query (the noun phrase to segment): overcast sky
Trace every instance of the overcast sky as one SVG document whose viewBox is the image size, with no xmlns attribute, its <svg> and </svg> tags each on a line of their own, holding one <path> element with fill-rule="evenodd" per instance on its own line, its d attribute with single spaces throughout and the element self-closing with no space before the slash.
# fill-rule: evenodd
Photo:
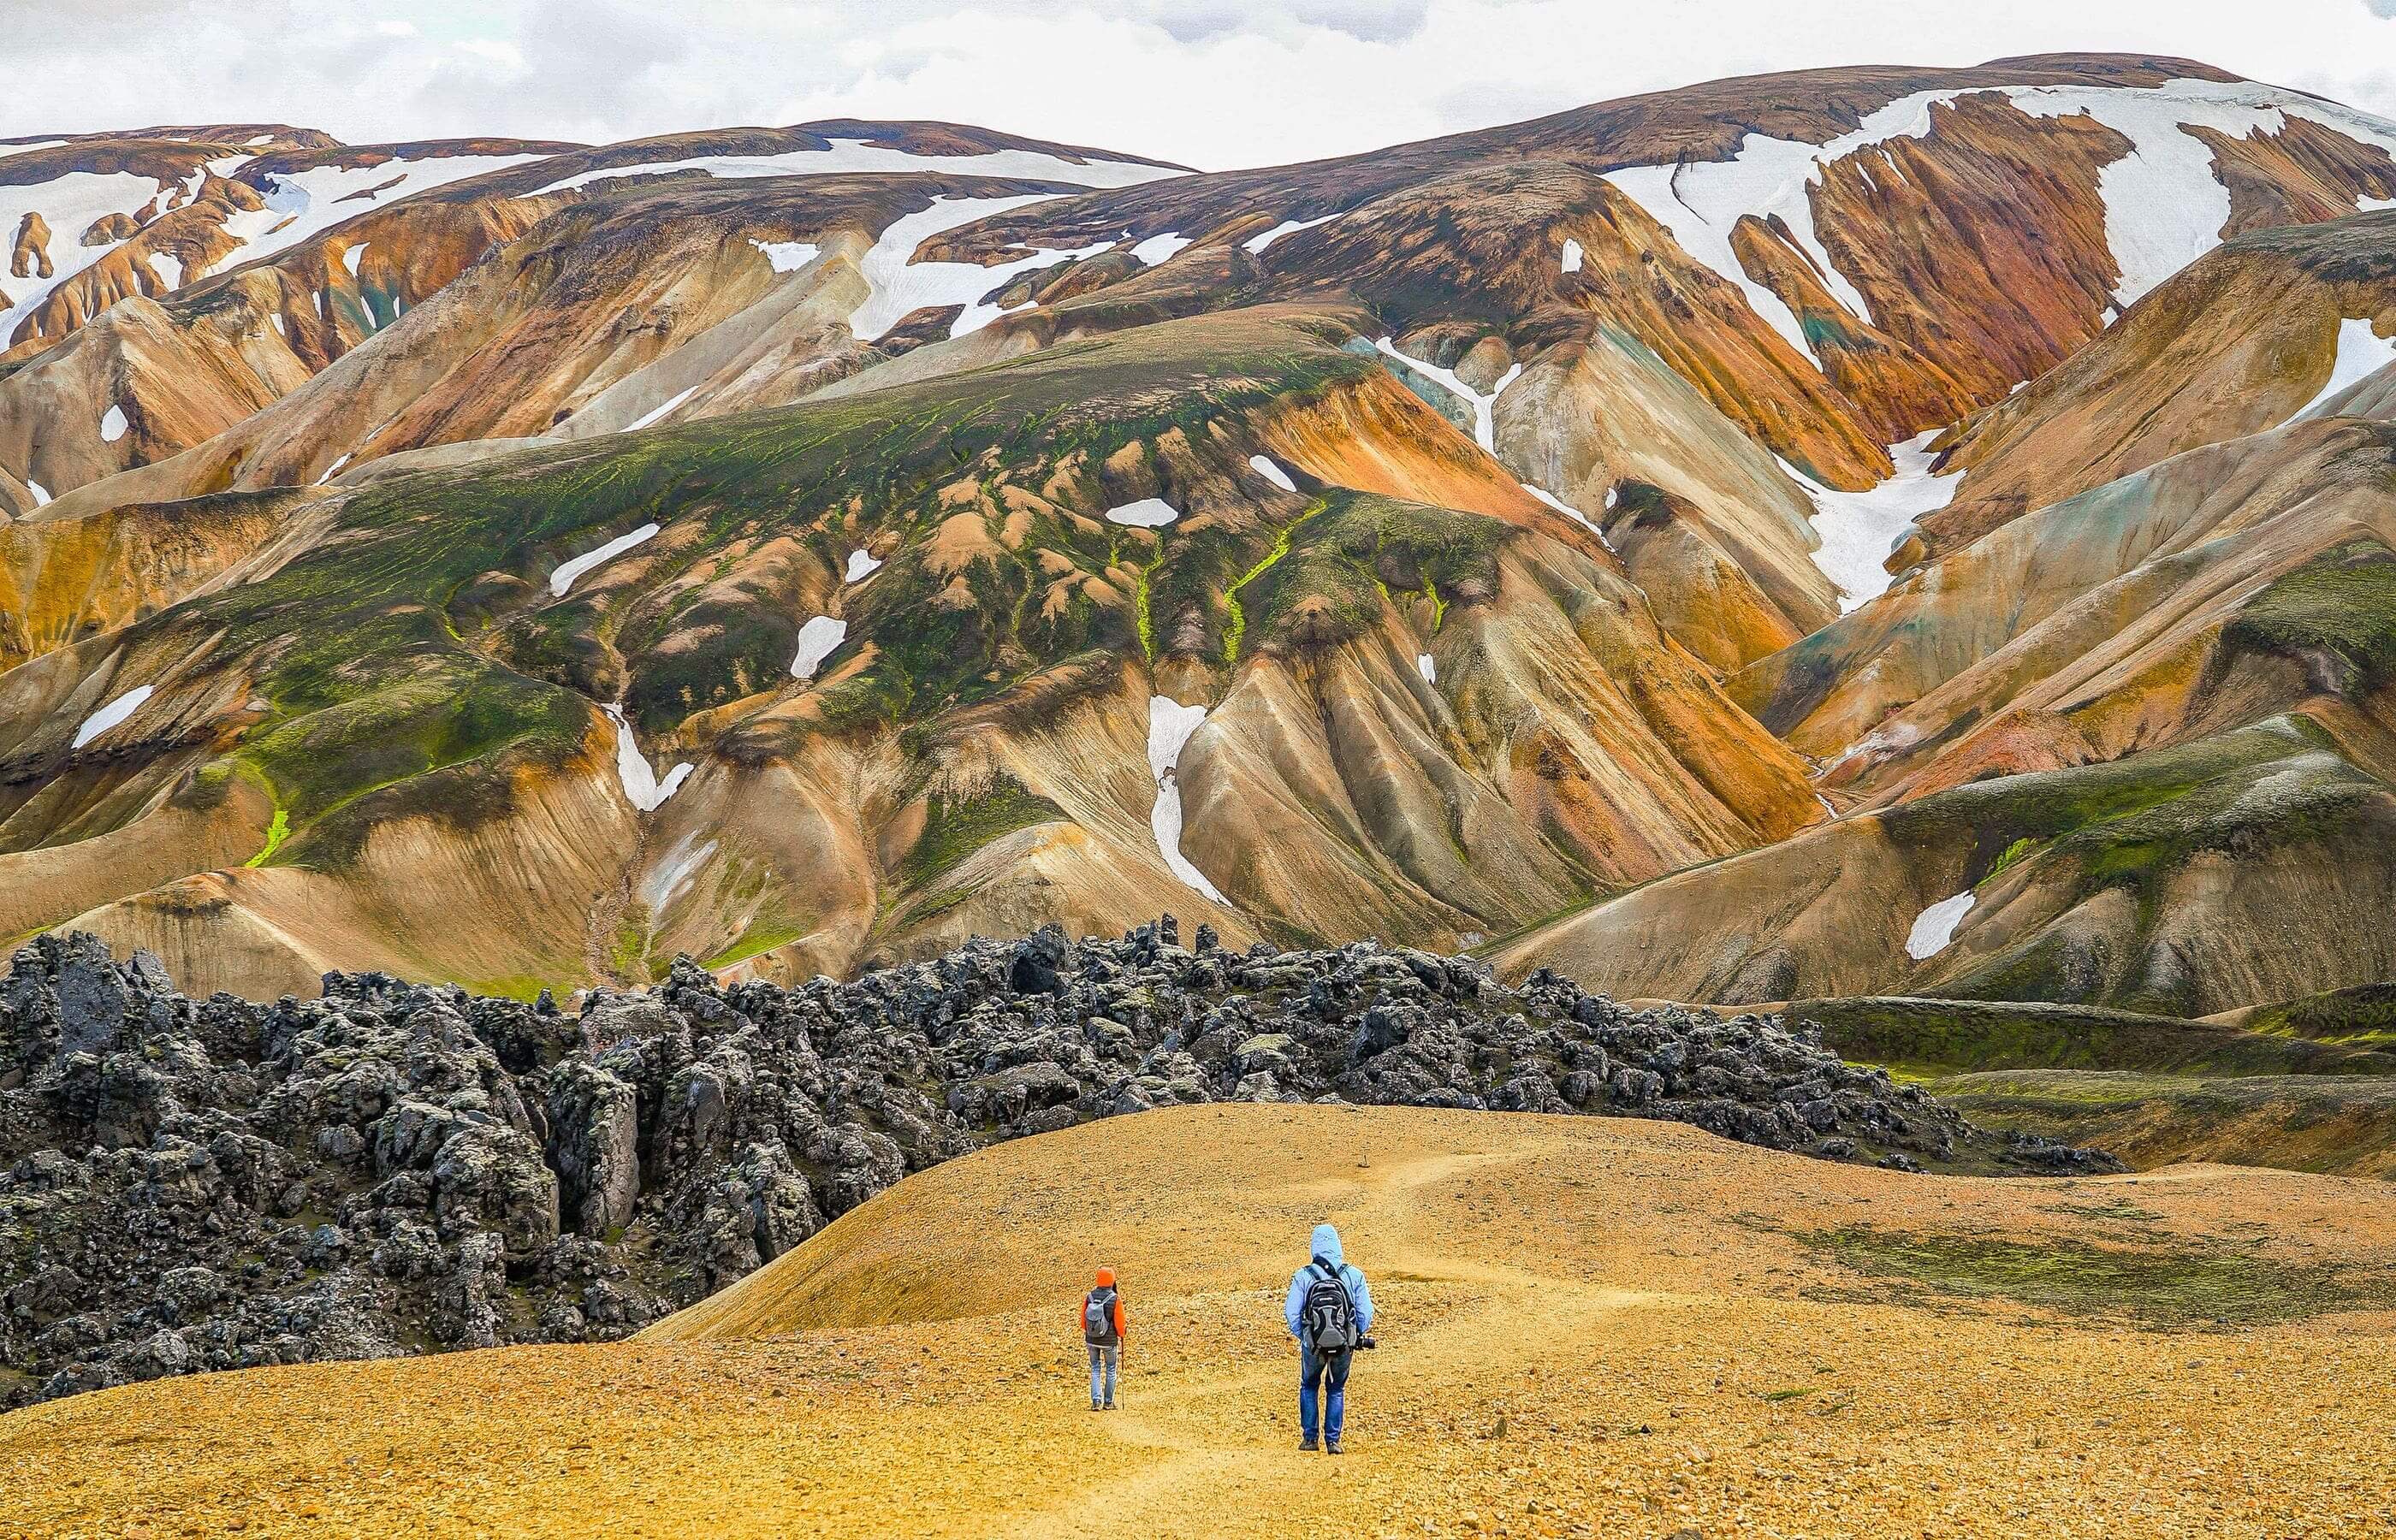
<svg viewBox="0 0 2396 1540">
<path fill-rule="evenodd" d="M 749 0 L 0 0 L 0 137 L 188 122 L 281 121 L 319 127 L 353 142 L 487 134 L 603 141 L 679 130 L 840 116 L 944 118 L 1216 168 L 1286 162 L 1385 145 L 1718 76 L 1843 63 L 1965 64 L 2011 54 L 2095 48 L 2190 56 L 2256 78 L 2314 91 L 2396 118 L 2396 0 L 855 0 L 776 5 Z"/>
</svg>

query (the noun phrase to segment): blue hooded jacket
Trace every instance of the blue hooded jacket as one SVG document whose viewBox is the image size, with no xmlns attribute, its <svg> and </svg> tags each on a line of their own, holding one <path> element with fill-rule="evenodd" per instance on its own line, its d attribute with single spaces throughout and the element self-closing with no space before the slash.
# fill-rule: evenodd
<svg viewBox="0 0 2396 1540">
<path fill-rule="evenodd" d="M 1353 1305 L 1359 1332 L 1369 1331 L 1374 1318 L 1374 1308 L 1366 1279 L 1359 1269 L 1344 1263 L 1338 1233 L 1333 1225 L 1326 1223 L 1317 1226 L 1312 1233 L 1308 1265 L 1300 1268 L 1293 1276 L 1285 1305 L 1285 1320 L 1293 1337 L 1301 1337 L 1303 1299 L 1311 1282 L 1322 1275 L 1311 1264 L 1317 1255 L 1335 1266 Z"/>
</svg>

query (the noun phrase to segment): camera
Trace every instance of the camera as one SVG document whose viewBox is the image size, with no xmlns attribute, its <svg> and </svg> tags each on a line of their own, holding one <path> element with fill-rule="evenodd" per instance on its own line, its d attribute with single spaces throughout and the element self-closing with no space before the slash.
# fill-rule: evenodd
<svg viewBox="0 0 2396 1540">
<path fill-rule="evenodd" d="M 1354 1346 L 1359 1349 L 1370 1350 L 1378 1348 L 1378 1343 L 1376 1339 L 1370 1336 L 1362 1336 Z"/>
</svg>

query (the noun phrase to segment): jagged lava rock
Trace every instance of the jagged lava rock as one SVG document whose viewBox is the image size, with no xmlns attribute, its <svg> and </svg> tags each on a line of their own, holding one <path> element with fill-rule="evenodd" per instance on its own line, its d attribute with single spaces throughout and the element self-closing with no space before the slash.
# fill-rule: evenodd
<svg viewBox="0 0 2396 1540">
<path fill-rule="evenodd" d="M 1671 1118 L 1757 1146 L 1896 1166 L 2031 1172 L 2118 1170 L 2105 1155 L 1977 1129 L 1923 1092 L 1838 1060 L 1810 1029 L 1766 1017 L 1624 1008 L 1543 970 L 1509 990 L 1479 962 L 1360 942 L 1335 950 L 1226 952 L 1205 926 L 1187 950 L 1170 917 L 1113 940 L 1071 941 L 1056 927 L 837 982 L 721 984 L 686 957 L 654 990 L 595 993 L 571 1016 L 544 995 L 532 1005 L 369 975 L 326 975 L 321 1000 L 186 999 L 148 954 L 120 963 L 90 935 L 44 936 L 19 951 L 0 989 L 0 1406 L 199 1370 L 525 1342 L 615 1339 L 739 1279 L 906 1175 L 991 1142 L 1156 1107 L 1222 1100 L 1307 1100 Z"/>
</svg>

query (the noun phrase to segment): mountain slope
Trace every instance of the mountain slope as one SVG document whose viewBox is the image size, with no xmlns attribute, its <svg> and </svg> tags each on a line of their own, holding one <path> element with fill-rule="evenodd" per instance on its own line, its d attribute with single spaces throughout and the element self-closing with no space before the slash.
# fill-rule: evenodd
<svg viewBox="0 0 2396 1540">
<path fill-rule="evenodd" d="M 1958 70 L 1852 69 L 1725 81 L 1315 165 L 1210 174 L 948 125 L 828 123 L 594 146 L 262 144 L 214 174 L 291 218 L 256 234 L 246 266 L 113 304 L 0 374 L 0 936 L 81 923 L 210 985 L 300 989 L 332 964 L 515 990 L 649 978 L 672 951 L 792 977 L 1057 920 L 1103 932 L 1170 908 L 1240 939 L 1381 936 L 1451 948 L 1682 894 L 1852 838 L 1824 822 L 2003 772 L 2058 770 L 2175 748 L 2255 768 L 2243 729 L 2300 717 L 2302 797 L 2238 816 L 2233 864 L 2319 846 L 2302 810 L 2349 795 L 2363 830 L 2389 762 L 2376 615 L 2379 426 L 2340 418 L 2250 433 L 2293 391 L 2357 414 L 2389 217 L 2345 213 L 2396 192 L 2395 129 L 2346 109 L 2173 59 L 2061 55 Z M 2124 873 L 2046 860 L 2006 946 L 2070 934 L 2075 962 L 2001 987 L 2205 1011 L 2366 981 L 2367 945 L 2288 948 L 2288 967 L 2163 968 L 2180 924 L 2208 937 L 2261 900 L 2190 887 L 2187 914 L 2114 916 L 2115 894 L 2178 883 L 2198 843 Z M 2001 986 L 1893 962 L 1898 933 L 2012 844 L 2080 826 L 2032 807 L 1992 850 L 1929 842 L 1804 946 L 1850 949 L 1810 991 Z M 1605 962 L 1623 987 L 1789 993 L 1781 924 L 1734 906 L 1695 923 L 1739 927 L 1708 956 Z M 1883 593 L 1882 551 L 2193 443 L 2199 446 L 2000 525 Z M 2364 902 L 2380 878 L 2367 858 L 2303 891 L 2306 904 Z M 2159 770 L 2159 801 L 2229 779 Z"/>
<path fill-rule="evenodd" d="M 1817 816 L 1798 761 L 1722 697 L 1706 670 L 1669 642 L 1600 543 L 1537 501 L 1340 339 L 1352 320 L 1261 309 L 1154 325 L 973 373 L 760 414 L 606 438 L 311 494 L 250 567 L 154 617 L 47 653 L 6 677 L 13 926 L 73 923 L 156 949 L 200 980 L 304 980 L 332 957 L 493 982 L 637 975 L 675 949 L 808 973 L 1058 916 L 1100 930 L 1118 913 L 1176 908 L 1236 936 L 1342 934 L 1363 919 L 1412 937 L 1502 930 L 1602 881 L 1633 880 L 1783 834 Z M 211 872 L 217 847 L 192 851 L 191 881 L 69 915 L 56 907 L 109 880 L 92 838 L 151 817 L 191 816 L 250 845 L 251 866 Z M 1188 707 L 1206 724 L 1159 758 L 1157 723 Z M 677 760 L 695 767 L 669 801 L 657 784 Z"/>
</svg>

